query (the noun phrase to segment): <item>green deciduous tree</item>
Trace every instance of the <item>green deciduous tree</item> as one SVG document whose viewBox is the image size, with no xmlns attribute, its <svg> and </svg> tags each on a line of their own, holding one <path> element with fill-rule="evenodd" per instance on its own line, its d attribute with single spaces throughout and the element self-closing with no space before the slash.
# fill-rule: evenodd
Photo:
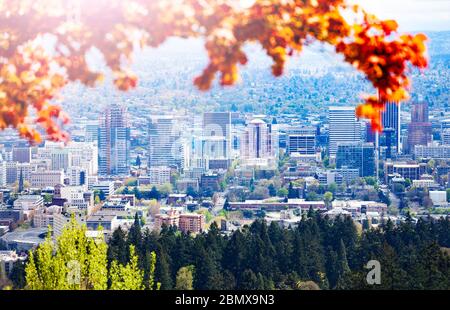
<svg viewBox="0 0 450 310">
<path fill-rule="evenodd" d="M 179 269 L 177 273 L 176 280 L 176 284 L 175 289 L 178 290 L 193 290 L 193 286 L 194 274 L 195 267 L 192 265 L 188 266 L 186 266 Z"/>
<path fill-rule="evenodd" d="M 144 290 L 144 272 L 139 268 L 138 261 L 138 257 L 135 252 L 135 247 L 132 245 L 130 245 L 130 260 L 127 265 L 123 265 L 113 261 L 111 265 L 110 272 L 111 290 Z"/>
</svg>

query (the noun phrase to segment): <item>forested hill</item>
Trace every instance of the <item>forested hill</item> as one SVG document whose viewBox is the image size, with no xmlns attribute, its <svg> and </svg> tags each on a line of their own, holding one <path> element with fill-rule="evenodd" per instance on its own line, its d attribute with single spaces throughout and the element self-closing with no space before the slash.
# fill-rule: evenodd
<svg viewBox="0 0 450 310">
<path fill-rule="evenodd" d="M 268 225 L 262 221 L 256 221 L 251 226 L 235 232 L 229 237 L 222 236 L 214 224 L 208 232 L 192 237 L 170 228 L 164 227 L 160 234 L 144 232 L 135 224 L 126 237 L 122 230 L 116 230 L 109 244 L 108 260 L 117 260 L 125 264 L 128 259 L 128 246 L 134 243 L 139 254 L 141 267 L 146 271 L 146 259 L 151 251 L 155 251 L 157 259 L 155 275 L 156 281 L 161 283 L 161 289 L 170 289 L 184 287 L 182 283 L 189 282 L 192 275 L 193 289 L 282 289 L 317 288 L 315 283 L 322 289 L 450 289 L 450 258 L 448 254 L 450 246 L 450 219 L 432 220 L 423 218 L 416 224 L 409 220 L 396 227 L 390 222 L 385 223 L 382 230 L 371 230 L 358 234 L 351 218 L 339 218 L 334 221 L 311 212 L 293 229 L 283 229 L 274 223 Z M 381 284 L 370 286 L 365 282 L 368 271 L 365 267 L 370 260 L 378 260 L 381 265 Z"/>
</svg>

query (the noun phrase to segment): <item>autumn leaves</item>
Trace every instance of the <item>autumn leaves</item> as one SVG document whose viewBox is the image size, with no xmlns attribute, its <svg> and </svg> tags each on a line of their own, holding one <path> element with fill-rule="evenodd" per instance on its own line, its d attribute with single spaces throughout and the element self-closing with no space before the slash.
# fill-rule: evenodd
<svg viewBox="0 0 450 310">
<path fill-rule="evenodd" d="M 358 115 L 371 120 L 373 129 L 381 131 L 380 112 L 387 101 L 399 102 L 408 98 L 408 63 L 419 68 L 427 67 L 425 35 L 397 35 L 398 24 L 394 21 L 382 21 L 354 6 L 347 6 L 345 0 L 257 0 L 253 5 L 243 8 L 234 6 L 233 1 L 205 0 L 180 0 L 176 1 L 154 0 L 122 0 L 98 1 L 94 4 L 87 1 L 77 1 L 79 20 L 68 21 L 63 7 L 74 5 L 62 0 L 39 0 L 34 2 L 19 0 L 0 0 L 0 128 L 12 127 L 18 129 L 21 136 L 32 142 L 40 142 L 41 136 L 26 118 L 30 115 L 29 107 L 33 107 L 37 115 L 33 122 L 45 129 L 47 138 L 51 140 L 67 141 L 69 137 L 61 128 L 69 119 L 51 100 L 70 81 L 79 81 L 91 87 L 101 80 L 104 72 L 94 72 L 87 64 L 86 57 L 90 50 L 97 49 L 103 55 L 106 65 L 112 70 L 115 87 L 125 91 L 137 86 L 137 78 L 128 68 L 132 53 L 137 47 L 158 46 L 171 36 L 204 38 L 209 59 L 209 63 L 201 75 L 193 81 L 200 90 L 209 90 L 217 74 L 222 86 L 232 85 L 239 80 L 238 66 L 246 64 L 248 59 L 241 48 L 248 42 L 258 42 L 273 60 L 272 72 L 276 77 L 283 73 L 287 59 L 312 41 L 319 41 L 335 46 L 336 52 L 343 55 L 345 60 L 364 74 L 377 90 L 377 95 L 366 96 L 365 103 L 357 109 Z M 56 40 L 53 52 L 45 53 L 38 43 L 42 34 L 51 34 Z M 348 12 L 360 17 L 351 25 L 344 17 Z M 43 10 L 51 4 L 52 10 Z"/>
</svg>

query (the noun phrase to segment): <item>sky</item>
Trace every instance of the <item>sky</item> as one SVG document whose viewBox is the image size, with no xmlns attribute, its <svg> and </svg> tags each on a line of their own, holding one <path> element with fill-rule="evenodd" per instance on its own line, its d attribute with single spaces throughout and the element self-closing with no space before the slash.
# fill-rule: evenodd
<svg viewBox="0 0 450 310">
<path fill-rule="evenodd" d="M 370 13 L 374 14 L 382 19 L 395 19 L 399 24 L 401 31 L 450 31 L 450 0 L 349 0 L 350 3 L 358 4 Z M 236 0 L 246 6 L 255 0 Z"/>
<path fill-rule="evenodd" d="M 450 0 L 351 0 L 352 2 L 360 5 L 369 12 L 374 14 L 383 19 L 395 19 L 399 24 L 401 30 L 406 31 L 435 31 L 450 30 Z"/>
</svg>

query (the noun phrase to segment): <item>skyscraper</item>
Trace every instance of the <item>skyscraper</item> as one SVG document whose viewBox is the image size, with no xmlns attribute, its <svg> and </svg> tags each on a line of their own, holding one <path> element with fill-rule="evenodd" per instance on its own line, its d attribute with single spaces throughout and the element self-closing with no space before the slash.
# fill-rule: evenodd
<svg viewBox="0 0 450 310">
<path fill-rule="evenodd" d="M 342 168 L 359 169 L 359 173 L 360 177 L 374 176 L 375 172 L 375 149 L 373 143 L 368 143 L 355 142 L 351 143 L 339 143 L 336 158 L 336 166 L 338 169 Z"/>
<path fill-rule="evenodd" d="M 361 141 L 361 129 L 360 124 L 357 120 L 355 114 L 355 107 L 329 107 L 329 153 L 330 157 L 335 157 L 339 143 L 356 142 Z"/>
<path fill-rule="evenodd" d="M 428 104 L 423 102 L 424 101 L 420 101 L 411 105 L 411 122 L 408 127 L 408 133 L 407 150 L 410 154 L 413 152 L 416 145 L 428 145 L 432 140 L 432 125 L 429 121 Z"/>
<path fill-rule="evenodd" d="M 160 116 L 152 118 L 152 119 L 149 125 L 149 152 L 148 165 L 149 167 L 172 166 L 176 166 L 181 167 L 183 158 L 183 146 L 180 142 L 180 136 L 175 127 L 175 119 L 171 116 Z"/>
<path fill-rule="evenodd" d="M 385 109 L 382 113 L 383 134 L 380 145 L 387 147 L 387 157 L 390 158 L 392 150 L 393 148 L 397 154 L 400 153 L 400 140 L 401 134 L 400 129 L 401 125 L 400 116 L 401 103 L 390 102 L 385 104 Z"/>
<path fill-rule="evenodd" d="M 98 130 L 98 167 L 100 175 L 127 175 L 129 171 L 130 133 L 130 128 L 128 124 L 127 113 L 126 108 L 115 104 L 113 104 L 106 108 L 104 115 L 101 119 Z"/>
<path fill-rule="evenodd" d="M 269 166 L 275 162 L 276 156 L 276 149 L 277 141 L 276 133 L 272 132 L 271 124 L 268 124 L 260 119 L 254 119 L 247 126 L 241 140 L 241 158 L 245 164 L 263 166 Z"/>
<path fill-rule="evenodd" d="M 215 142 L 211 144 L 219 147 L 219 149 L 216 147 L 214 151 L 216 159 L 211 158 L 210 161 L 221 161 L 225 160 L 227 162 L 226 166 L 228 166 L 231 158 L 231 112 L 208 112 L 203 114 L 203 122 L 202 126 L 204 141 Z"/>
</svg>

